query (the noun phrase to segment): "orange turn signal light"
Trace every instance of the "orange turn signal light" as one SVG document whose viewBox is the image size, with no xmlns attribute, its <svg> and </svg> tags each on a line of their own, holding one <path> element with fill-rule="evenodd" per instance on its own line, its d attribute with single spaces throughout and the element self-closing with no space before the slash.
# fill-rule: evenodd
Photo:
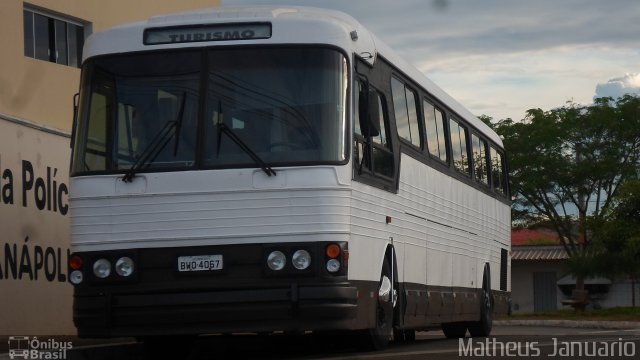
<svg viewBox="0 0 640 360">
<path fill-rule="evenodd" d="M 333 259 L 338 257 L 339 256 L 341 251 L 340 246 L 334 243 L 335 244 L 329 244 L 326 248 L 326 256 Z"/>
</svg>

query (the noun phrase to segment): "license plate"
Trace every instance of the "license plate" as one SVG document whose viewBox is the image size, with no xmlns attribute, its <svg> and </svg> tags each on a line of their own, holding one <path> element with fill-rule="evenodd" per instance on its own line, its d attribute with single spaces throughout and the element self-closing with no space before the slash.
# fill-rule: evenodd
<svg viewBox="0 0 640 360">
<path fill-rule="evenodd" d="M 197 256 L 184 256 L 178 257 L 178 271 L 181 272 L 208 271 L 223 270 L 223 259 L 222 255 L 199 255 Z"/>
</svg>

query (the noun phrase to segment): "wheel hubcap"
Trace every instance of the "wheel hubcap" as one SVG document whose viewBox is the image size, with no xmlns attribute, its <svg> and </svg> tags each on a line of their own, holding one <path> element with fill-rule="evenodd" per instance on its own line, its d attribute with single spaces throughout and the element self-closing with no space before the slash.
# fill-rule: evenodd
<svg viewBox="0 0 640 360">
<path fill-rule="evenodd" d="M 484 297 L 484 305 L 486 309 L 490 309 L 491 305 L 491 300 L 489 294 L 485 292 Z"/>
<path fill-rule="evenodd" d="M 378 297 L 379 301 L 382 302 L 387 303 L 396 299 L 392 299 L 392 285 L 390 279 L 385 275 L 383 275 L 381 281 Z M 393 297 L 395 298 L 397 296 L 394 291 Z"/>
</svg>

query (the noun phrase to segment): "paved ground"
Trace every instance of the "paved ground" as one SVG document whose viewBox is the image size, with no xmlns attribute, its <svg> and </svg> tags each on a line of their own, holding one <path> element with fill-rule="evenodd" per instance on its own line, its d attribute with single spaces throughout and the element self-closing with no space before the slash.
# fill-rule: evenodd
<svg viewBox="0 0 640 360">
<path fill-rule="evenodd" d="M 362 352 L 358 350 L 352 337 L 322 337 L 307 335 L 294 337 L 279 335 L 263 336 L 247 335 L 202 337 L 189 344 L 181 344 L 174 339 L 168 339 L 162 345 L 153 347 L 149 358 L 184 359 L 305 359 L 341 360 L 354 359 L 400 359 L 405 360 L 482 358 L 505 359 L 541 357 L 547 359 L 640 359 L 640 326 L 632 323 L 624 329 L 609 329 L 576 327 L 495 325 L 492 338 L 483 338 L 456 340 L 446 339 L 441 331 L 423 332 L 418 334 L 416 341 L 408 343 L 392 343 L 387 350 L 376 352 Z M 143 344 L 133 342 L 114 345 L 85 346 L 78 344 L 64 356 L 68 359 L 145 359 L 145 348 Z M 8 354 L 0 355 L 0 360 L 9 359 Z M 596 356 L 589 356 L 592 351 Z"/>
</svg>

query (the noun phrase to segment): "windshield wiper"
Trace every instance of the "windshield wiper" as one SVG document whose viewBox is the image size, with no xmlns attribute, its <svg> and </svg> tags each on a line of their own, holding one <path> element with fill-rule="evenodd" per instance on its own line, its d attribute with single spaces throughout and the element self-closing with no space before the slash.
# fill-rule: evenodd
<svg viewBox="0 0 640 360">
<path fill-rule="evenodd" d="M 217 157 L 220 151 L 222 134 L 225 134 L 252 159 L 255 163 L 259 165 L 262 170 L 269 176 L 276 176 L 276 172 L 263 160 L 241 139 L 233 132 L 233 130 L 226 125 L 223 120 L 222 109 L 222 105 L 220 100 L 219 102 L 217 124 Z"/>
<path fill-rule="evenodd" d="M 160 153 L 175 136 L 175 141 L 174 156 L 177 155 L 178 144 L 184 110 L 186 95 L 184 92 L 182 100 L 176 119 L 172 121 L 168 121 L 156 135 L 148 146 L 144 150 L 138 159 L 129 169 L 125 174 L 122 179 L 123 182 L 132 182 L 132 181 L 136 174 L 143 166 L 148 165 L 153 162 Z"/>
<path fill-rule="evenodd" d="M 123 182 L 131 182 L 137 173 L 143 166 L 148 164 L 153 161 L 166 146 L 173 136 L 176 126 L 176 121 L 170 121 L 165 124 L 163 128 L 159 131 L 138 159 L 129 169 L 122 178 Z"/>
<path fill-rule="evenodd" d="M 186 92 L 183 92 L 183 94 L 181 104 L 177 116 L 175 134 L 174 156 L 175 158 L 177 155 L 179 144 L 180 135 L 182 127 L 184 111 L 186 99 Z"/>
</svg>

